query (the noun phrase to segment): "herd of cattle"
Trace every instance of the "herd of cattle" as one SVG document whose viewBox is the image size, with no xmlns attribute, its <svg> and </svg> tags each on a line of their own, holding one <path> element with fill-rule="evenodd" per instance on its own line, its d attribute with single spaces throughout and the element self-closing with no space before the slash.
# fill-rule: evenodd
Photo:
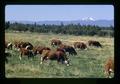
<svg viewBox="0 0 120 84">
<path fill-rule="evenodd" d="M 68 53 L 70 55 L 77 55 L 76 49 L 80 49 L 82 50 L 87 49 L 87 44 L 83 42 L 74 42 L 73 45 L 74 46 L 63 44 L 61 40 L 57 39 L 52 39 L 51 42 L 51 46 L 56 48 L 55 49 L 55 50 L 52 49 L 48 47 L 44 46 L 34 46 L 29 42 L 14 41 L 14 43 L 9 42 L 5 41 L 5 48 L 10 49 L 12 50 L 13 48 L 18 50 L 20 52 L 19 59 L 21 60 L 23 56 L 27 56 L 28 58 L 36 56 L 38 54 L 40 54 L 41 60 L 40 64 L 44 63 L 43 62 L 43 61 L 48 60 L 57 60 L 58 63 L 66 64 L 68 66 L 70 65 L 69 56 L 65 53 Z M 106 72 L 108 77 L 110 77 L 111 73 L 114 71 L 113 67 L 114 69 L 114 65 L 113 61 L 114 62 L 112 58 L 108 58 L 108 59 L 105 64 L 105 72 Z M 88 46 L 93 46 L 102 48 L 102 44 L 101 46 L 100 42 L 92 40 L 89 40 L 88 42 Z M 5 56 L 6 55 L 9 53 L 5 52 Z M 6 62 L 8 61 L 6 57 Z"/>
</svg>

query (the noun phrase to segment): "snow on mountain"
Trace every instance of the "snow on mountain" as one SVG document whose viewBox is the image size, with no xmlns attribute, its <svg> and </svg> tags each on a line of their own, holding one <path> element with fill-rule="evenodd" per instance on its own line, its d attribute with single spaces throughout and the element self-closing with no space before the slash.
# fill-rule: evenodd
<svg viewBox="0 0 120 84">
<path fill-rule="evenodd" d="M 91 17 L 86 17 L 81 19 L 84 21 L 94 21 L 96 20 Z"/>
</svg>

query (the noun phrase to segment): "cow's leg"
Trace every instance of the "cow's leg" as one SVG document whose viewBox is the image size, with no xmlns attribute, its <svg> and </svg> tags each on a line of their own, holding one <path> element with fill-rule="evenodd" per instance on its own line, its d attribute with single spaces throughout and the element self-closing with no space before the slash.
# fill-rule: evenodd
<svg viewBox="0 0 120 84">
<path fill-rule="evenodd" d="M 12 45 L 11 43 L 10 49 L 12 50 Z"/>
<path fill-rule="evenodd" d="M 42 57 L 41 56 L 41 61 L 40 63 L 41 65 L 46 58 L 46 56 Z"/>
<path fill-rule="evenodd" d="M 29 60 L 30 57 L 30 52 L 28 50 L 27 54 Z"/>
<path fill-rule="evenodd" d="M 22 52 L 20 56 L 19 54 L 19 58 L 21 61 L 22 56 Z"/>
<path fill-rule="evenodd" d="M 110 78 L 110 72 L 108 68 L 105 69 L 105 74 L 107 78 Z"/>
<path fill-rule="evenodd" d="M 111 77 L 112 69 L 110 67 L 108 74 L 109 74 L 108 77 L 111 78 L 113 77 Z"/>
<path fill-rule="evenodd" d="M 42 60 L 43 58 L 41 56 L 41 60 L 40 64 L 42 64 Z"/>
<path fill-rule="evenodd" d="M 58 65 L 59 64 L 61 60 L 58 56 L 57 61 Z"/>
<path fill-rule="evenodd" d="M 13 48 L 14 49 L 16 49 L 16 45 L 14 43 Z"/>
<path fill-rule="evenodd" d="M 59 59 L 62 64 L 64 64 L 63 58 L 62 58 L 60 59 Z"/>
<path fill-rule="evenodd" d="M 41 57 L 41 61 L 40 64 L 42 64 L 44 59 L 42 58 L 44 57 Z"/>
</svg>

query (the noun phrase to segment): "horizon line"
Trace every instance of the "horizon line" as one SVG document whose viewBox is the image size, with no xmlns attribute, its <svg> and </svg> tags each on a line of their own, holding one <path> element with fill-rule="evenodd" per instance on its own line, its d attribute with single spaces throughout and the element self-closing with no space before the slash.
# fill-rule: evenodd
<svg viewBox="0 0 120 84">
<path fill-rule="evenodd" d="M 30 20 L 4 20 L 7 21 L 30 21 L 34 22 L 45 21 L 92 21 L 105 20 L 115 20 L 113 19 L 102 19 L 90 20 L 85 20 L 79 19 L 81 20 L 77 19 L 79 20 L 75 19 L 77 20 L 36 20 L 38 21 L 32 20 L 34 21 Z"/>
</svg>

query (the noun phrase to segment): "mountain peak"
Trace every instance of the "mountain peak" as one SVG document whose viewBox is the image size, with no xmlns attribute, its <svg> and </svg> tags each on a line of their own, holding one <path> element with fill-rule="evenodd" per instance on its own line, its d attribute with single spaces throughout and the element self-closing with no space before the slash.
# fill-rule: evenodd
<svg viewBox="0 0 120 84">
<path fill-rule="evenodd" d="M 86 17 L 81 19 L 84 21 L 94 21 L 96 20 L 91 17 Z"/>
</svg>

